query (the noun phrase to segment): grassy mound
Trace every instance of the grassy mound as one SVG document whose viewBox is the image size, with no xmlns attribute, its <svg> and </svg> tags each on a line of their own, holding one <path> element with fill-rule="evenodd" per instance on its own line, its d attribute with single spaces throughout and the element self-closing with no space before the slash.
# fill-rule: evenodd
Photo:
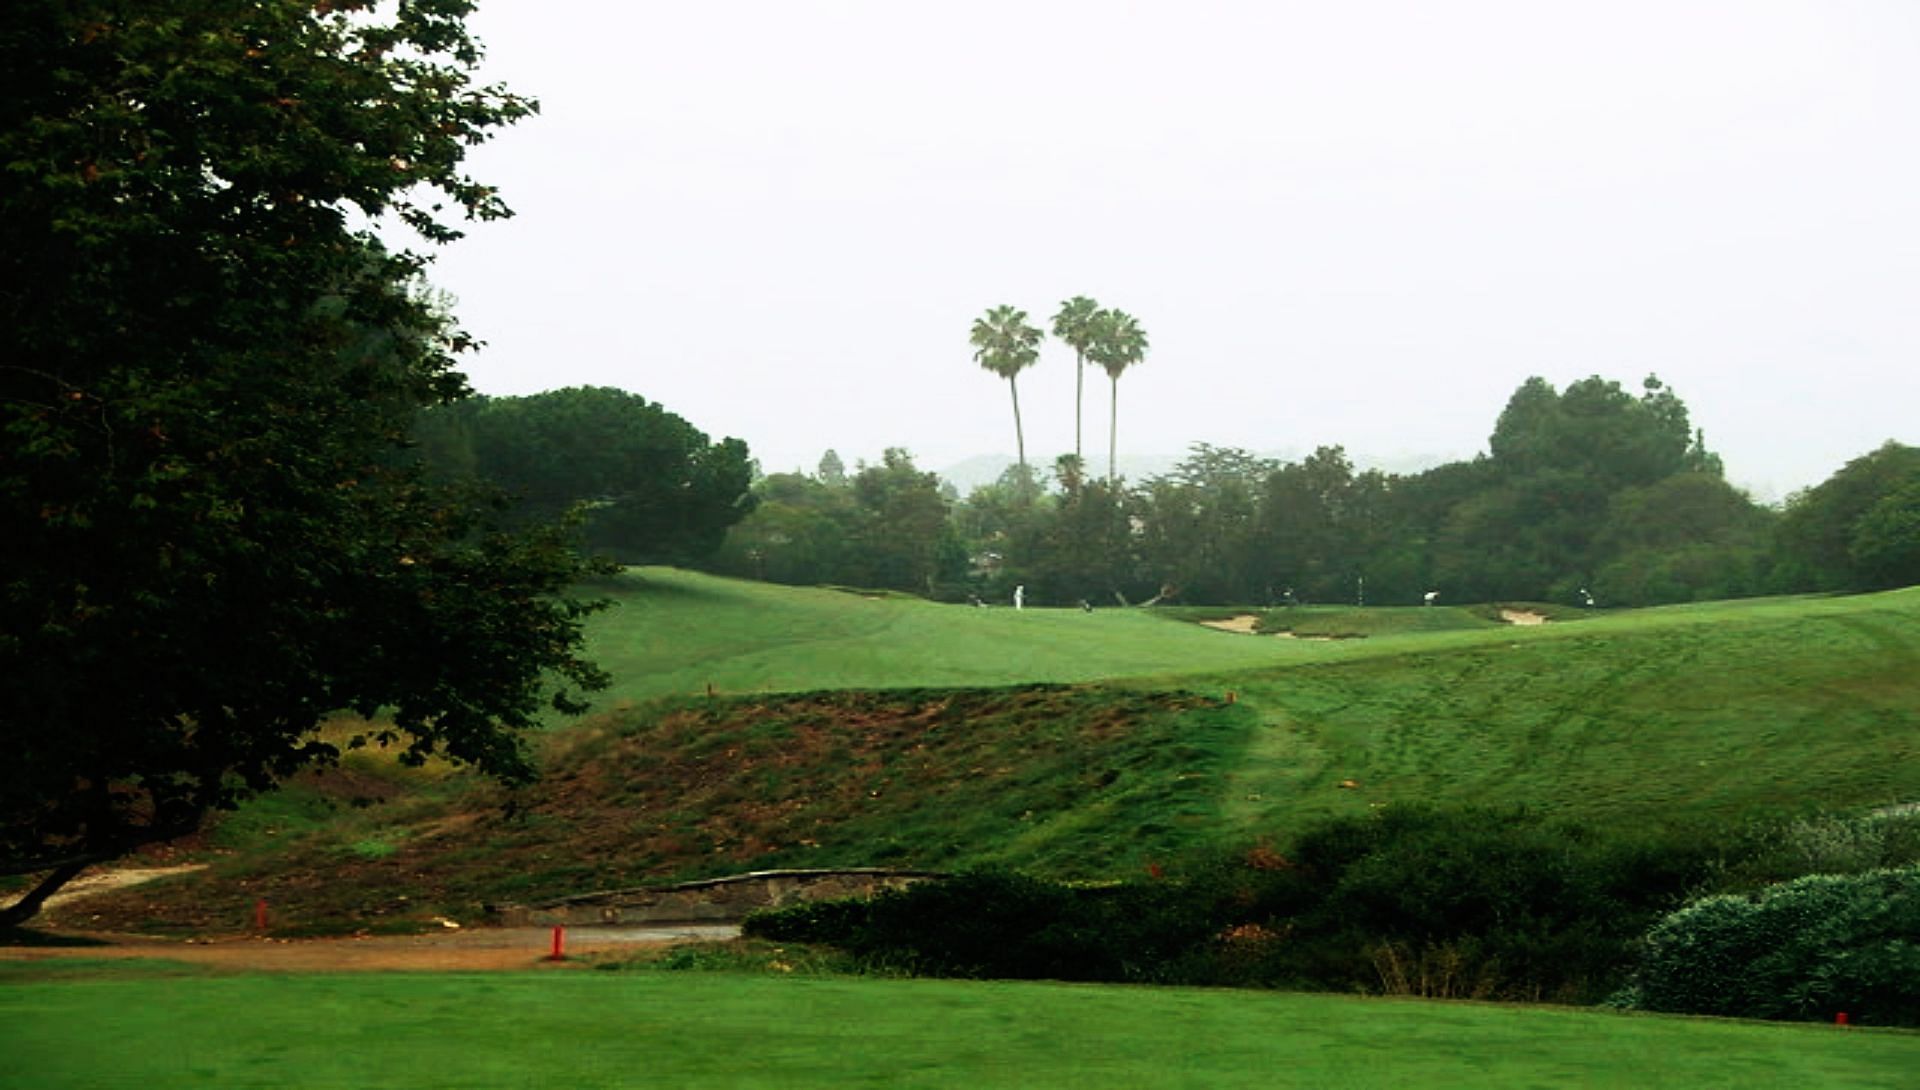
<svg viewBox="0 0 1920 1090">
<path fill-rule="evenodd" d="M 1291 833 L 1311 822 L 1395 803 L 1518 805 L 1603 826 L 1723 829 L 1825 809 L 1849 812 L 1920 799 L 1920 763 L 1912 710 L 1920 701 L 1920 590 L 1844 599 L 1775 600 L 1647 610 L 1520 628 L 1447 608 L 1384 611 L 1370 638 L 1319 642 L 1226 634 L 1145 611 L 990 610 L 749 584 L 651 569 L 614 587 L 620 605 L 594 632 L 631 702 L 547 736 L 546 781 L 514 796 L 438 768 L 421 773 L 359 765 L 264 800 L 232 821 L 213 872 L 81 901 L 69 922 L 165 929 L 243 928 L 255 896 L 268 896 L 280 918 L 334 928 L 470 914 L 480 901 L 533 899 L 645 881 L 782 865 L 1015 866 L 1051 876 L 1119 876 L 1175 854 Z M 1411 631 L 1407 617 L 1444 630 Z"/>
<path fill-rule="evenodd" d="M 295 818 L 327 808 L 324 778 L 275 800 L 273 835 L 216 864 L 212 872 L 87 899 L 71 921 L 120 930 L 237 929 L 257 898 L 268 898 L 283 931 L 415 923 L 445 914 L 470 921 L 487 901 L 543 899 L 587 890 L 780 866 L 894 865 L 933 868 L 996 864 L 1084 878 L 1133 869 L 1201 843 L 1222 827 L 1215 787 L 1254 721 L 1249 710 L 1191 693 L 1027 686 L 1008 690 L 927 690 L 682 700 L 617 713 L 551 738 L 542 781 L 521 791 L 443 782 L 389 803 L 356 809 L 334 805 L 332 821 L 302 824 Z"/>
</svg>

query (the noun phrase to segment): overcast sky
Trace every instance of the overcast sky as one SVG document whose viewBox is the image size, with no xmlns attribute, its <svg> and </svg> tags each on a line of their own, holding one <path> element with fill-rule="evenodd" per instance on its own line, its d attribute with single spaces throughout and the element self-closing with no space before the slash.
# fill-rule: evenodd
<svg viewBox="0 0 1920 1090">
<path fill-rule="evenodd" d="M 481 392 L 512 395 L 581 384 L 620 386 L 660 402 L 711 435 L 745 438 L 766 471 L 812 469 L 829 446 L 851 463 L 902 445 L 927 469 L 1015 448 L 1007 385 L 972 362 L 967 330 L 989 306 L 1011 302 L 1044 326 L 1063 298 L 1084 293 L 1139 317 L 1153 347 L 1119 386 L 1122 451 L 1177 454 L 1195 441 L 1286 453 L 1338 442 L 1364 457 L 1454 459 L 1480 452 L 1505 399 L 1530 374 L 1563 384 L 1596 373 L 1634 388 L 1651 371 L 1677 389 L 1736 481 L 1768 500 L 1814 482 L 1888 438 L 1920 443 L 1920 3 L 1870 2 L 1159 3 L 655 2 L 489 0 L 471 23 L 489 50 L 485 74 L 541 99 L 544 112 L 477 152 L 472 164 L 519 212 L 443 252 L 434 276 L 488 347 L 466 367 Z M 1074 445 L 1072 353 L 1052 340 L 1020 383 L 1030 460 L 1045 464 Z M 1085 447 L 1105 466 L 1108 382 L 1089 371 Z"/>
</svg>

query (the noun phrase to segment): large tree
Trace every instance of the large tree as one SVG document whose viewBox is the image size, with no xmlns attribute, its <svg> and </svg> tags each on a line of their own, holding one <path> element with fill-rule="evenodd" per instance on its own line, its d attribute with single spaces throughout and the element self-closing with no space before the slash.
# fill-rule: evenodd
<svg viewBox="0 0 1920 1090">
<path fill-rule="evenodd" d="M 975 321 L 970 334 L 970 342 L 974 348 L 974 359 L 980 366 L 1009 381 L 1016 429 L 1018 461 L 1023 470 L 1027 467 L 1017 387 L 1017 374 L 1036 363 L 1043 332 L 1027 323 L 1027 313 L 1008 304 L 992 308 L 981 318 Z"/>
<path fill-rule="evenodd" d="M 1777 532 L 1781 590 L 1879 590 L 1920 581 L 1920 487 L 1920 449 L 1889 441 L 1872 452 L 1852 460 L 1824 482 L 1790 497 Z"/>
<path fill-rule="evenodd" d="M 1143 362 L 1148 346 L 1147 336 L 1135 317 L 1116 309 L 1102 309 L 1092 319 L 1088 356 L 1105 370 L 1111 382 L 1109 486 L 1117 482 L 1117 380 L 1126 370 Z"/>
<path fill-rule="evenodd" d="M 686 420 L 639 395 L 608 387 L 575 387 L 523 397 L 475 398 L 425 413 L 420 428 L 431 467 L 444 475 L 471 476 L 498 486 L 521 500 L 523 511 L 540 521 L 552 521 L 576 506 L 583 509 L 585 541 L 597 551 L 629 564 L 696 564 L 713 555 L 731 526 L 751 512 L 753 465 L 744 441 L 730 438 L 715 443 Z"/>
<path fill-rule="evenodd" d="M 1082 410 L 1085 367 L 1094 332 L 1093 319 L 1100 310 L 1099 304 L 1089 297 L 1076 296 L 1062 303 L 1052 322 L 1052 331 L 1055 337 L 1073 348 L 1076 358 L 1075 442 L 1074 455 L 1075 459 L 1083 459 L 1082 434 Z"/>
<path fill-rule="evenodd" d="M 391 717 L 372 737 L 401 744 L 412 761 L 440 753 L 510 778 L 531 772 L 517 734 L 548 705 L 578 708 L 570 692 L 602 681 L 579 653 L 584 604 L 565 596 L 580 564 L 556 533 L 501 528 L 491 507 L 425 483 L 402 452 L 417 409 L 464 393 L 452 356 L 471 343 L 418 282 L 424 258 L 383 248 L 372 231 L 396 219 L 434 243 L 459 236 L 450 212 L 482 220 L 507 214 L 495 192 L 461 172 L 465 150 L 533 109 L 532 102 L 469 79 L 480 53 L 464 29 L 465 0 L 410 0 L 385 13 L 369 4 L 302 0 L 12 0 L 0 29 L 0 164 L 0 631 L 0 726 L 9 750 L 0 767 L 0 872 L 46 875 L 0 922 L 19 921 L 84 866 L 196 828 L 204 816 L 334 753 L 312 729 L 337 708 Z"/>
</svg>

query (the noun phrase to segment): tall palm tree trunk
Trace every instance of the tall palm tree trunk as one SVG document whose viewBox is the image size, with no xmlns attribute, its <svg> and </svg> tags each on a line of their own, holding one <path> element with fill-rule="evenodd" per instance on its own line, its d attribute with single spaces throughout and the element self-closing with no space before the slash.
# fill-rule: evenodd
<svg viewBox="0 0 1920 1090">
<path fill-rule="evenodd" d="M 1076 351 L 1076 411 L 1075 456 L 1079 459 L 1082 455 L 1082 410 L 1084 379 L 1084 354 Z"/>
<path fill-rule="evenodd" d="M 1116 484 L 1117 480 L 1117 376 L 1111 376 L 1110 436 L 1109 481 L 1110 488 Z"/>
<path fill-rule="evenodd" d="M 1017 383 L 1013 377 L 1009 375 L 1009 383 L 1012 396 L 1012 403 L 1016 429 L 1016 439 L 1019 464 L 1024 472 L 1027 464 L 1024 453 L 1024 445 L 1023 430 L 1017 390 Z"/>
</svg>

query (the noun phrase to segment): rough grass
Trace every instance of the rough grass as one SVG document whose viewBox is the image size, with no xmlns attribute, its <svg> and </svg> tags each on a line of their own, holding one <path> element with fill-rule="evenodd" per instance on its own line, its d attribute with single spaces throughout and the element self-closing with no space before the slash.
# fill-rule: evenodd
<svg viewBox="0 0 1920 1090">
<path fill-rule="evenodd" d="M 255 897 L 270 899 L 280 928 L 348 930 L 394 920 L 472 919 L 487 901 L 534 900 L 599 888 L 768 867 L 886 865 L 938 869 L 995 864 L 1081 878 L 1128 872 L 1196 847 L 1222 825 L 1217 792 L 1223 755 L 1239 752 L 1254 724 L 1250 711 L 1212 695 L 1079 687 L 1027 687 L 1011 689 L 924 690 L 682 700 L 607 717 L 552 737 L 541 782 L 515 793 L 481 785 L 456 798 L 425 797 L 338 815 L 329 826 L 216 861 L 213 874 L 131 888 L 76 905 L 91 927 L 137 930 L 229 929 L 246 920 Z"/>
<path fill-rule="evenodd" d="M 939 981 L 564 972 L 484 975 L 374 975 L 60 979 L 0 986 L 0 1087 L 220 1087 L 407 1088 L 562 1086 L 894 1087 L 1079 1086 L 1374 1088 L 1576 1086 L 1606 1090 L 1905 1088 L 1920 1060 L 1920 1037 L 1906 1033 L 1641 1016 L 1571 1010 L 1193 990 Z"/>
</svg>

